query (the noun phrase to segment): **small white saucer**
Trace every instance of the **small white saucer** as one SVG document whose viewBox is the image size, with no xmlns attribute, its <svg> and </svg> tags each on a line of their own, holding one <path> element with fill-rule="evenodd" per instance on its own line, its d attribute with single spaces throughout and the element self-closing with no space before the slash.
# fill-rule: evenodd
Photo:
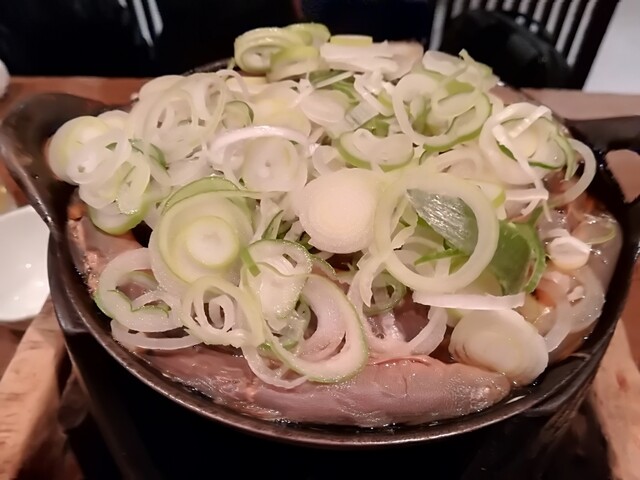
<svg viewBox="0 0 640 480">
<path fill-rule="evenodd" d="M 49 294 L 49 288 L 47 270 L 47 251 L 49 232 L 46 226 L 32 207 L 23 207 L 0 216 L 0 323 L 17 323 L 32 318 L 40 312 Z"/>
</svg>

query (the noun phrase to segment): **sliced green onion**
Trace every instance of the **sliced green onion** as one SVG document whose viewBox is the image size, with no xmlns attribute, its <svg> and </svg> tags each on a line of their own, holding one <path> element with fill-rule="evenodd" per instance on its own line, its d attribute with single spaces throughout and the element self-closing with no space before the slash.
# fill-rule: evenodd
<svg viewBox="0 0 640 480">
<path fill-rule="evenodd" d="M 121 213 L 118 208 L 116 212 L 114 209 L 96 209 L 92 207 L 88 208 L 89 217 L 94 225 L 101 230 L 111 235 L 122 235 L 142 222 L 148 211 L 148 205 L 144 205 L 132 214 Z"/>
<path fill-rule="evenodd" d="M 270 240 L 276 239 L 280 230 L 282 221 L 284 215 L 284 211 L 282 210 L 275 214 L 268 224 L 263 234 L 262 238 L 266 240 L 272 239 Z"/>
<path fill-rule="evenodd" d="M 318 23 L 299 23 L 297 24 L 292 24 L 285 27 L 285 29 L 292 31 L 301 37 L 305 44 L 317 47 L 328 41 L 331 35 L 328 29 L 325 25 Z"/>
<path fill-rule="evenodd" d="M 413 145 L 409 137 L 403 134 L 396 134 L 381 138 L 377 137 L 367 130 L 359 129 L 355 131 L 343 134 L 335 144 L 337 149 L 348 164 L 361 168 L 372 168 L 372 164 L 379 167 L 384 171 L 388 171 L 402 167 L 412 160 L 414 152 Z"/>
<path fill-rule="evenodd" d="M 379 117 L 375 117 L 364 124 L 363 124 L 361 128 L 370 131 L 374 136 L 382 138 L 387 137 L 389 134 L 390 125 L 388 120 L 381 116 L 377 116 Z"/>
<path fill-rule="evenodd" d="M 296 356 L 282 345 L 280 341 L 267 329 L 266 334 L 267 340 L 273 351 L 283 363 L 296 372 L 316 382 L 323 383 L 334 383 L 343 381 L 357 374 L 365 364 L 368 357 L 367 345 L 359 316 L 340 288 L 326 278 L 316 275 L 310 275 L 302 291 L 302 297 L 316 315 L 319 329 L 324 322 L 339 322 L 344 325 L 344 343 L 338 352 L 326 359 L 317 361 L 308 360 Z"/>
<path fill-rule="evenodd" d="M 436 251 L 428 253 L 420 257 L 414 261 L 414 265 L 418 265 L 446 258 L 460 257 L 464 255 L 461 251 L 455 248 L 451 248 L 440 251 Z"/>
<path fill-rule="evenodd" d="M 343 34 L 339 35 L 334 35 L 330 37 L 329 42 L 337 45 L 350 46 L 360 47 L 361 46 L 368 46 L 373 44 L 373 39 L 371 36 L 361 35 L 348 35 Z"/>
<path fill-rule="evenodd" d="M 427 149 L 431 151 L 445 151 L 450 149 L 456 145 L 476 138 L 479 134 L 484 123 L 491 113 L 491 106 L 487 95 L 481 95 L 475 104 L 472 109 L 454 118 L 450 126 L 445 133 L 439 135 L 429 136 L 422 136 L 422 145 Z"/>
<path fill-rule="evenodd" d="M 120 287 L 124 287 L 126 283 L 132 281 L 130 274 L 135 271 L 149 270 L 151 266 L 147 248 L 141 248 L 124 252 L 111 261 L 101 273 L 96 294 L 96 303 L 104 313 L 128 329 L 140 332 L 162 332 L 172 330 L 179 326 L 168 313 L 166 308 L 152 305 L 146 305 L 134 309 L 131 301 L 125 294 L 120 291 Z"/>
<path fill-rule="evenodd" d="M 216 191 L 205 193 L 199 193 L 174 203 L 163 211 L 161 218 L 152 235 L 157 237 L 158 249 L 163 261 L 173 274 L 186 282 L 192 282 L 204 276 L 214 274 L 225 275 L 236 262 L 243 247 L 246 246 L 252 235 L 252 229 L 249 217 L 244 210 L 224 196 L 235 191 Z"/>
<path fill-rule="evenodd" d="M 590 245 L 597 245 L 605 243 L 615 238 L 617 230 L 617 224 L 610 216 L 600 216 L 593 219 L 584 221 L 577 226 L 572 232 L 573 236 Z"/>
<path fill-rule="evenodd" d="M 259 270 L 259 274 L 245 277 L 246 285 L 257 297 L 260 301 L 263 314 L 270 327 L 277 331 L 282 330 L 287 324 L 286 320 L 294 310 L 298 302 L 301 292 L 306 281 L 306 275 L 310 274 L 313 264 L 311 256 L 307 250 L 298 243 L 281 240 L 261 240 L 249 246 L 247 250 L 248 254 Z"/>
<path fill-rule="evenodd" d="M 315 47 L 306 45 L 297 45 L 285 48 L 273 54 L 270 63 L 270 69 L 266 77 L 271 81 L 275 81 L 300 75 L 317 69 L 321 66 L 319 50 Z"/>
<path fill-rule="evenodd" d="M 382 272 L 379 276 L 374 279 L 372 286 L 374 290 L 379 289 L 383 290 L 383 301 L 380 302 L 376 300 L 369 306 L 364 306 L 363 310 L 366 316 L 370 316 L 377 315 L 384 312 L 392 310 L 395 307 L 403 300 L 406 294 L 406 287 L 400 282 L 386 272 Z M 393 290 L 389 296 L 388 289 Z"/>
<path fill-rule="evenodd" d="M 163 168 L 167 169 L 167 162 L 164 154 L 161 149 L 152 143 L 146 143 L 142 140 L 138 139 L 134 139 L 130 141 L 133 149 L 139 152 L 148 156 Z"/>
<path fill-rule="evenodd" d="M 380 186 L 379 176 L 371 171 L 356 169 L 342 169 L 335 173 L 320 176 L 307 184 L 302 191 L 298 208 L 298 215 L 303 228 L 311 237 L 311 244 L 321 250 L 333 253 L 353 253 L 368 247 L 373 237 L 373 219 Z"/>
<path fill-rule="evenodd" d="M 247 269 L 251 275 L 256 276 L 260 275 L 260 268 L 256 263 L 251 256 L 250 252 L 246 248 L 241 250 L 240 254 L 240 258 L 243 264 Z"/>
<path fill-rule="evenodd" d="M 226 103 L 222 120 L 222 124 L 229 129 L 235 129 L 247 127 L 253 123 L 254 115 L 252 108 L 245 102 L 236 100 Z"/>
<path fill-rule="evenodd" d="M 304 45 L 304 42 L 300 35 L 292 31 L 279 28 L 259 28 L 246 32 L 235 39 L 234 48 L 235 53 L 234 58 L 239 67 L 244 71 L 248 73 L 259 74 L 267 73 L 271 66 L 271 56 L 286 48 L 298 45 Z"/>
<path fill-rule="evenodd" d="M 344 81 L 346 80 L 342 80 L 331 84 L 328 88 L 335 90 L 344 94 L 349 98 L 352 103 L 357 103 L 359 98 L 356 92 L 352 82 Z"/>
<path fill-rule="evenodd" d="M 109 126 L 102 120 L 91 116 L 80 116 L 69 121 L 59 128 L 52 137 L 48 147 L 48 162 L 55 175 L 59 178 L 70 183 L 71 180 L 67 172 L 67 166 L 72 155 L 80 149 L 80 147 L 89 141 L 100 136 L 109 130 Z"/>
<path fill-rule="evenodd" d="M 238 190 L 238 187 L 230 181 L 222 177 L 209 176 L 195 181 L 181 188 L 175 192 L 164 202 L 163 213 L 167 211 L 181 201 L 203 193 L 207 193 L 221 191 L 231 191 Z"/>
<path fill-rule="evenodd" d="M 383 197 L 379 203 L 375 218 L 375 238 L 377 250 L 386 254 L 385 264 L 389 273 L 413 290 L 423 291 L 446 292 L 455 291 L 468 285 L 476 279 L 488 265 L 495 252 L 499 234 L 499 222 L 489 201 L 478 188 L 467 182 L 448 174 L 424 174 L 429 171 L 421 167 L 406 171 L 404 176 L 386 189 Z M 420 216 L 433 226 L 425 212 L 430 211 L 430 202 L 434 195 L 456 197 L 472 210 L 480 228 L 475 231 L 477 240 L 474 245 L 466 236 L 464 244 L 471 245 L 469 259 L 461 268 L 447 276 L 437 277 L 426 277 L 415 272 L 406 267 L 391 249 L 391 217 L 394 209 L 408 191 L 410 200 Z M 459 215 L 454 221 L 459 229 L 465 227 L 459 223 L 466 224 L 470 221 Z M 444 215 L 437 215 L 441 222 L 449 222 Z"/>
</svg>

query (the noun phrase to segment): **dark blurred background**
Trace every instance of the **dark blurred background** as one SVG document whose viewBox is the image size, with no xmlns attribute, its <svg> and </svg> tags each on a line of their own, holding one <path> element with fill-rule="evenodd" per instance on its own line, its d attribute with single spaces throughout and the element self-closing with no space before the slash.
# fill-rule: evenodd
<svg viewBox="0 0 640 480">
<path fill-rule="evenodd" d="M 425 43 L 429 35 L 432 21 L 433 2 L 429 0 L 238 0 L 231 1 L 205 0 L 0 0 L 0 57 L 14 75 L 68 75 L 147 76 L 186 71 L 199 65 L 232 55 L 233 38 L 245 31 L 260 26 L 282 26 L 305 18 L 326 23 L 333 32 L 352 32 L 372 34 L 380 39 L 418 38 Z"/>
<path fill-rule="evenodd" d="M 13 75 L 57 75 L 150 76 L 183 72 L 203 64 L 232 55 L 234 37 L 247 30 L 261 26 L 278 26 L 305 20 L 325 23 L 333 33 L 358 33 L 371 35 L 377 40 L 417 40 L 425 46 L 456 54 L 464 47 L 476 59 L 490 65 L 503 80 L 515 86 L 581 88 L 586 79 L 618 0 L 233 0 L 0 0 L 0 57 Z"/>
</svg>

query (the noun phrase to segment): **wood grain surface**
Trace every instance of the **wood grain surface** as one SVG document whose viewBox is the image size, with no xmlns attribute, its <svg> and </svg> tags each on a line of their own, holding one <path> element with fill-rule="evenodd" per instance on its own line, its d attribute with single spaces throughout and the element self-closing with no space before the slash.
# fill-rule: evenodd
<svg viewBox="0 0 640 480">
<path fill-rule="evenodd" d="M 625 328 L 621 326 L 616 331 L 593 384 L 592 393 L 592 402 L 603 433 L 609 444 L 610 458 L 610 463 L 614 477 L 623 480 L 640 480 L 640 373 L 637 365 L 633 360 L 629 343 Z"/>
<path fill-rule="evenodd" d="M 0 381 L 0 479 L 8 479 L 15 478 L 29 455 L 43 443 L 48 441 L 47 435 L 54 429 L 59 397 L 58 380 L 58 368 L 65 355 L 64 339 L 57 323 L 51 302 L 47 301 L 42 311 L 33 321 L 25 333 L 13 357 Z"/>
</svg>

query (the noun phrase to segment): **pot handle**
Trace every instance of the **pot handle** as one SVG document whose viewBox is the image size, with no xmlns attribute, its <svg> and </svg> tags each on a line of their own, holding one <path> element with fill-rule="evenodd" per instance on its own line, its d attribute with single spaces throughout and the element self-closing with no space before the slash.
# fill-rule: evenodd
<svg viewBox="0 0 640 480">
<path fill-rule="evenodd" d="M 634 116 L 597 119 L 577 120 L 565 120 L 564 123 L 572 132 L 575 136 L 589 144 L 595 149 L 602 152 L 606 152 L 614 150 L 628 149 L 640 154 L 640 115 Z"/>
<path fill-rule="evenodd" d="M 607 153 L 617 150 L 630 150 L 640 156 L 640 115 L 635 116 L 582 120 L 565 120 L 564 123 L 576 138 L 590 145 L 594 150 L 600 154 L 603 160 Z M 633 201 L 627 202 L 630 206 L 630 213 L 635 220 L 640 219 L 640 194 Z M 603 167 L 608 175 L 615 181 L 615 176 L 606 165 L 605 161 Z M 618 192 L 622 194 L 618 186 Z"/>
<path fill-rule="evenodd" d="M 29 202 L 48 226 L 52 236 L 58 242 L 64 240 L 68 201 L 75 187 L 58 179 L 49 168 L 44 153 L 45 143 L 52 134 L 69 119 L 84 115 L 95 115 L 105 110 L 106 106 L 101 102 L 68 94 L 55 93 L 35 95 L 13 108 L 0 125 L 0 156 L 4 161 L 12 177 L 25 194 Z"/>
</svg>

